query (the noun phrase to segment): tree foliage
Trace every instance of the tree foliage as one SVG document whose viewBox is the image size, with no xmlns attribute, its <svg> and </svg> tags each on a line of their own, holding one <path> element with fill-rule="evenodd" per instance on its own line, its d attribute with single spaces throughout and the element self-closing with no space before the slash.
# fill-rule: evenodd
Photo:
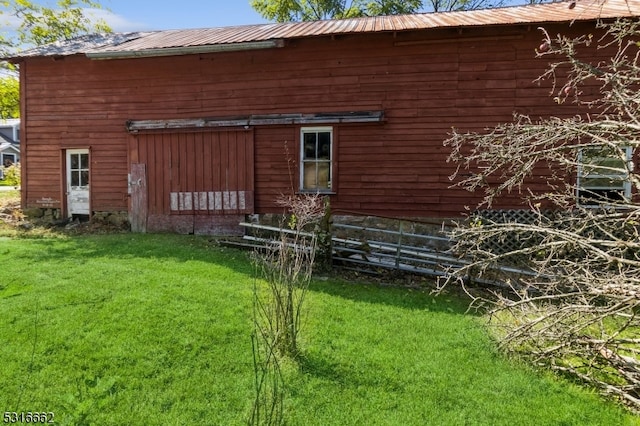
<svg viewBox="0 0 640 426">
<path fill-rule="evenodd" d="M 640 176 L 635 164 L 640 143 L 640 24 L 636 21 L 620 21 L 602 26 L 602 38 L 587 34 L 577 38 L 550 37 L 545 31 L 536 56 L 550 60 L 550 67 L 539 80 L 551 82 L 553 103 L 573 102 L 580 113 L 570 117 L 554 117 L 536 120 L 517 114 L 513 122 L 500 125 L 483 133 L 454 133 L 445 143 L 453 148 L 450 160 L 459 165 L 459 185 L 471 191 L 484 191 L 485 197 L 481 207 L 490 207 L 496 199 L 506 192 L 520 191 L 530 206 L 530 220 L 488 220 L 479 215 L 456 231 L 457 249 L 475 260 L 456 274 L 462 283 L 467 276 L 487 276 L 496 274 L 496 264 L 520 267 L 522 274 L 502 277 L 505 287 L 476 297 L 476 302 L 487 302 L 492 309 L 496 323 L 502 327 L 502 344 L 506 349 L 529 356 L 537 363 L 576 377 L 620 398 L 638 410 L 640 406 L 640 202 Z M 526 191 L 527 181 L 534 175 L 547 176 L 548 189 L 537 192 Z M 498 241 L 518 241 L 516 248 L 497 249 Z M 600 57 L 611 59 L 593 62 L 595 48 L 606 50 Z"/>
<path fill-rule="evenodd" d="M 410 13 L 416 12 L 422 5 L 422 0 L 410 0 L 406 1 L 398 0 L 252 0 L 251 6 L 265 18 L 279 22 L 300 21 L 309 21 L 327 19 L 339 19 L 356 17 Z"/>
<path fill-rule="evenodd" d="M 107 32 L 111 30 L 104 21 L 93 21 L 87 12 L 91 8 L 102 8 L 98 2 L 91 0 L 58 0 L 53 7 L 44 5 L 40 3 L 27 0 L 5 0 L 0 3 L 0 13 L 4 19 L 12 25 L 15 31 L 2 35 L 0 40 L 5 49 L 12 50 L 28 46 L 37 46 L 61 40 L 67 40 L 81 34 L 92 32 Z"/>
<path fill-rule="evenodd" d="M 453 11 L 472 10 L 486 8 L 490 8 L 503 6 L 506 0 L 434 0 L 426 0 L 425 5 L 427 7 L 434 12 L 444 12 Z"/>
<path fill-rule="evenodd" d="M 437 12 L 470 10 L 497 7 L 505 5 L 506 0 L 251 0 L 251 6 L 267 19 L 279 22 L 290 22 L 309 21 L 329 19 L 341 19 L 368 16 L 395 15 L 416 13 L 422 11 L 430 11 Z M 521 4 L 542 3 L 551 0 L 520 0 Z"/>
<path fill-rule="evenodd" d="M 0 119 L 18 118 L 20 114 L 19 91 L 19 81 L 15 77 L 8 75 L 8 76 L 0 78 Z"/>
</svg>

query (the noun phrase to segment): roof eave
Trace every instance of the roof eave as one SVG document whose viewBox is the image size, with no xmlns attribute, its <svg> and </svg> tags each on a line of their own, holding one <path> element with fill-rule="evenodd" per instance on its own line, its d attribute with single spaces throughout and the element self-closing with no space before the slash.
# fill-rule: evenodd
<svg viewBox="0 0 640 426">
<path fill-rule="evenodd" d="M 97 60 L 118 59 L 146 57 L 174 56 L 207 53 L 264 49 L 284 47 L 285 43 L 283 39 L 274 39 L 261 41 L 232 43 L 224 44 L 216 44 L 197 46 L 190 46 L 163 48 L 157 48 L 138 50 L 124 50 L 114 51 L 108 50 L 88 52 L 85 54 L 88 58 Z"/>
</svg>

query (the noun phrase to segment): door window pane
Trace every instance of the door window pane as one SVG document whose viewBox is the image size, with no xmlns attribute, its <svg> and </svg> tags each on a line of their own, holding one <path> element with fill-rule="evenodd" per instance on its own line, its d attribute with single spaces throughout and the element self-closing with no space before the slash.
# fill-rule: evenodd
<svg viewBox="0 0 640 426">
<path fill-rule="evenodd" d="M 84 187 L 89 185 L 89 154 L 70 154 L 69 157 L 70 166 L 69 167 L 70 185 L 74 187 Z"/>
</svg>

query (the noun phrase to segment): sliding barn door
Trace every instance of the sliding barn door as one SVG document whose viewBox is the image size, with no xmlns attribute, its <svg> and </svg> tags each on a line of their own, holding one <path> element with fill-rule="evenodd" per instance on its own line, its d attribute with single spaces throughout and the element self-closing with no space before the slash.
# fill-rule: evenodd
<svg viewBox="0 0 640 426">
<path fill-rule="evenodd" d="M 142 133 L 135 136 L 130 154 L 132 175 L 137 177 L 130 182 L 132 201 L 131 217 L 146 216 L 146 230 L 151 232 L 164 231 L 184 233 L 229 235 L 240 233 L 238 224 L 243 220 L 245 214 L 253 214 L 254 180 L 254 147 L 252 130 L 229 130 L 212 132 Z M 146 193 L 140 193 L 139 183 L 146 182 Z M 144 170 L 146 176 L 139 177 L 140 170 Z"/>
</svg>

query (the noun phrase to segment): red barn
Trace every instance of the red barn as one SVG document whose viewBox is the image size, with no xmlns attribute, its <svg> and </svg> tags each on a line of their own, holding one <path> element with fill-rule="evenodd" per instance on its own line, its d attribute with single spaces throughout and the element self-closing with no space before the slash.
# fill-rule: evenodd
<svg viewBox="0 0 640 426">
<path fill-rule="evenodd" d="M 585 0 L 501 9 L 218 28 L 84 36 L 74 40 L 26 51 L 9 59 L 19 65 L 21 82 L 22 202 L 26 211 L 66 218 L 75 215 L 112 215 L 128 219 L 134 231 L 229 234 L 247 214 L 281 213 L 276 201 L 279 195 L 294 192 L 319 192 L 329 194 L 333 210 L 352 214 L 434 218 L 458 216 L 478 199 L 461 189 L 452 189 L 449 178 L 455 166 L 447 162 L 448 149 L 442 145 L 452 127 L 477 131 L 511 119 L 514 111 L 537 117 L 575 114 L 574 105 L 554 105 L 547 88 L 533 82 L 549 65 L 534 55 L 542 37 L 538 27 L 543 26 L 552 34 L 577 35 L 595 31 L 596 18 L 640 16 L 640 4 L 630 0 Z M 518 206 L 516 199 L 505 198 L 502 207 Z"/>
</svg>

